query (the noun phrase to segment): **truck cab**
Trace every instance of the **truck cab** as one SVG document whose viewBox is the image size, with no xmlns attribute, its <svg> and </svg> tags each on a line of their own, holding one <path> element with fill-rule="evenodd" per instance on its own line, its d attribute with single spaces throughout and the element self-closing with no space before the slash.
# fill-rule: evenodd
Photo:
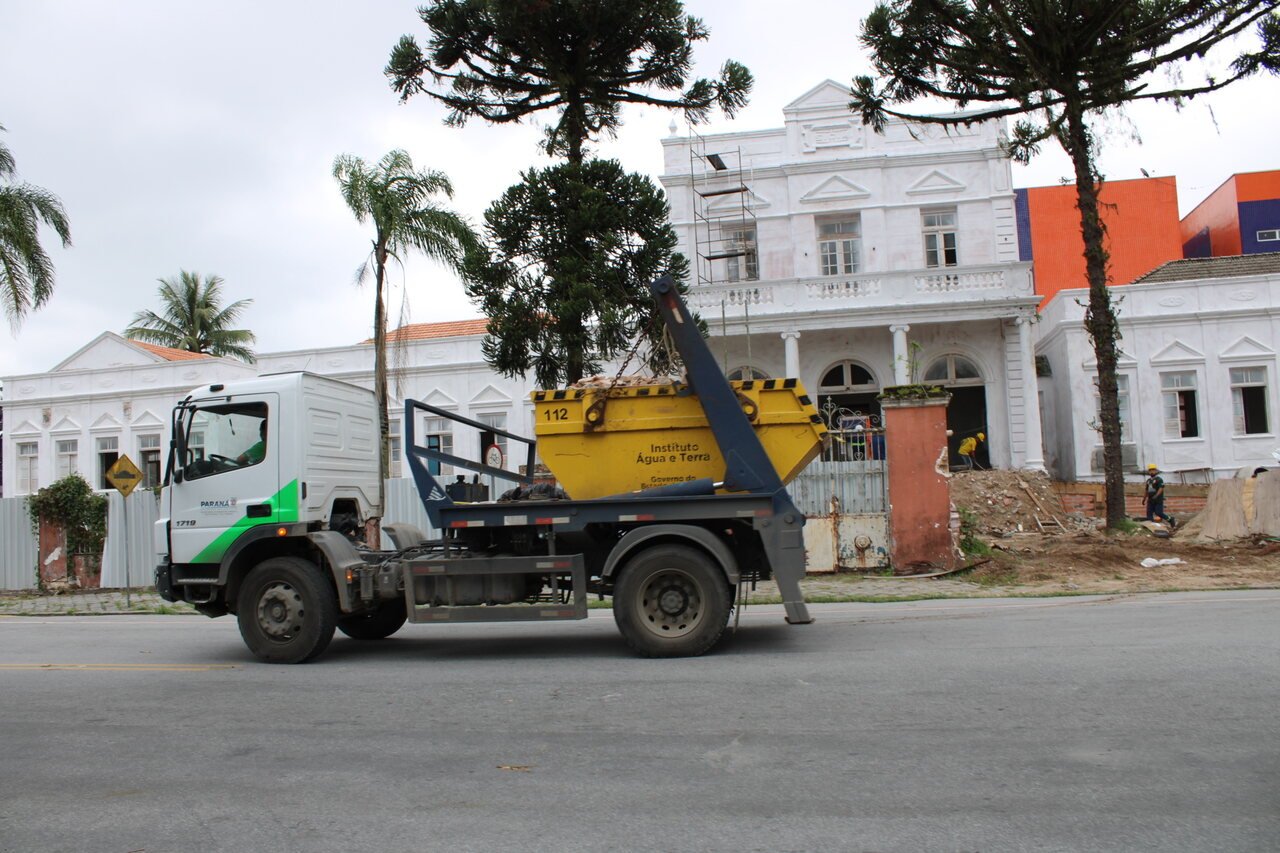
<svg viewBox="0 0 1280 853">
<path fill-rule="evenodd" d="M 265 558 L 306 552 L 298 538 L 301 533 L 330 530 L 350 538 L 358 536 L 366 520 L 379 517 L 377 418 L 374 397 L 369 390 L 304 372 L 268 375 L 230 385 L 214 384 L 196 389 L 174 408 L 168 486 L 162 492 L 162 512 L 155 529 L 159 585 L 213 615 L 234 609 L 233 595 L 247 570 Z"/>
</svg>

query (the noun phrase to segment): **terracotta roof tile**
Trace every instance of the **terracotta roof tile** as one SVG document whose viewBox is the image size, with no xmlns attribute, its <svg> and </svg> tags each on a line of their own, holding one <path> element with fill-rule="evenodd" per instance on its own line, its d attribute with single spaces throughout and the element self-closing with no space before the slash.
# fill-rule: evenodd
<svg viewBox="0 0 1280 853">
<path fill-rule="evenodd" d="M 131 343 L 169 361 L 199 360 L 213 357 L 203 353 L 196 353 L 130 339 Z"/>
<path fill-rule="evenodd" d="M 486 334 L 488 319 L 476 319 L 431 323 L 410 324 L 389 331 L 387 338 L 389 342 L 459 337 Z M 363 343 L 372 343 L 373 339 L 366 339 Z"/>
<path fill-rule="evenodd" d="M 1191 259 L 1170 261 L 1135 279 L 1133 283 L 1160 283 L 1280 273 L 1280 252 Z"/>
</svg>

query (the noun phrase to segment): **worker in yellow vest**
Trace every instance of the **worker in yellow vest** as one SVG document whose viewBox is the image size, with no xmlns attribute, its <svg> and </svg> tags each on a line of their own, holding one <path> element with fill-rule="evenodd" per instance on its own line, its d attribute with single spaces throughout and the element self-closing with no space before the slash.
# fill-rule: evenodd
<svg viewBox="0 0 1280 853">
<path fill-rule="evenodd" d="M 970 436 L 963 439 L 959 446 L 958 453 L 965 466 L 965 470 L 972 471 L 977 467 L 974 458 L 979 443 L 985 441 L 985 433 L 979 432 L 974 436 Z"/>
</svg>

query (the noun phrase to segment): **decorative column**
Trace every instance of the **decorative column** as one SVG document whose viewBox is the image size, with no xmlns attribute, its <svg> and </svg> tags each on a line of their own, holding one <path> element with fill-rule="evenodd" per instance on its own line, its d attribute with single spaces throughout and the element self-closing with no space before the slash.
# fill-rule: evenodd
<svg viewBox="0 0 1280 853">
<path fill-rule="evenodd" d="M 1017 319 L 1019 353 L 1024 380 L 1023 387 L 1025 457 L 1023 461 L 1023 468 L 1039 471 L 1045 471 L 1037 376 L 1031 330 L 1032 316 L 1024 315 Z"/>
<path fill-rule="evenodd" d="M 910 356 L 906 333 L 911 329 L 909 325 L 902 324 L 889 326 L 893 339 L 893 360 L 894 380 L 895 384 L 900 386 L 910 384 Z"/>
<path fill-rule="evenodd" d="M 890 388 L 880 399 L 884 417 L 888 487 L 890 554 L 895 573 L 902 575 L 955 568 L 956 560 L 950 527 L 950 503 L 946 424 L 946 408 L 951 395 L 931 397 L 894 397 Z"/>
<path fill-rule="evenodd" d="M 784 342 L 785 358 L 785 377 L 799 378 L 800 368 L 798 346 L 799 332 L 789 331 L 780 334 Z"/>
</svg>

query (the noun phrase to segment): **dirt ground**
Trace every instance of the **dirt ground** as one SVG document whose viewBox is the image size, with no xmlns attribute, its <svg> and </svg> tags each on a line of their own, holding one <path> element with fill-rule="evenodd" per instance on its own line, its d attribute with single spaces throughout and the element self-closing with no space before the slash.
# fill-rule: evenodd
<svg viewBox="0 0 1280 853">
<path fill-rule="evenodd" d="M 1100 520 L 1064 513 L 1045 475 L 1013 471 L 984 471 L 958 474 L 952 479 L 952 498 L 973 537 L 991 549 L 989 561 L 958 576 L 982 585 L 1023 587 L 1027 593 L 1065 591 L 1108 593 L 1176 589 L 1214 589 L 1248 587 L 1280 587 L 1280 542 L 1261 537 L 1218 543 L 1196 541 L 1191 532 L 1175 530 L 1166 538 L 1159 536 L 1168 530 L 1160 525 L 1153 531 L 1143 526 L 1133 533 L 1108 533 L 1100 529 Z M 1144 559 L 1182 561 L 1175 564 L 1143 567 Z M 1051 514 L 1059 524 L 1044 523 Z"/>
</svg>

